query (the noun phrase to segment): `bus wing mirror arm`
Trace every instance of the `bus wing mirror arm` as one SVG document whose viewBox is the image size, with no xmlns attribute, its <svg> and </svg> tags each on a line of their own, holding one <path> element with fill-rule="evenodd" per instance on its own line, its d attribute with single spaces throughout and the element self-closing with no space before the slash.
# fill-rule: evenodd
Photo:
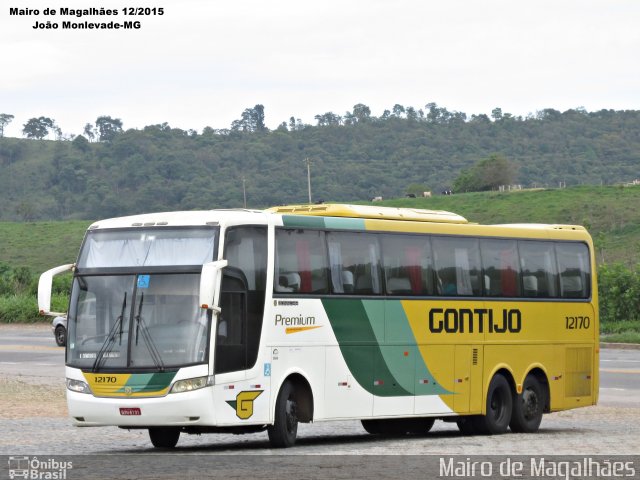
<svg viewBox="0 0 640 480">
<path fill-rule="evenodd" d="M 202 270 L 200 282 L 199 303 L 200 307 L 204 309 L 210 309 L 214 311 L 214 313 L 220 313 L 220 308 L 218 307 L 219 293 L 219 288 L 222 276 L 220 271 L 229 264 L 227 260 L 219 260 L 204 264 Z"/>
<path fill-rule="evenodd" d="M 59 274 L 72 270 L 75 266 L 75 264 L 66 264 L 51 269 L 40 275 L 38 286 L 38 307 L 40 315 L 47 316 L 61 316 L 66 315 L 66 313 L 54 312 L 51 311 L 51 301 L 53 277 Z"/>
</svg>

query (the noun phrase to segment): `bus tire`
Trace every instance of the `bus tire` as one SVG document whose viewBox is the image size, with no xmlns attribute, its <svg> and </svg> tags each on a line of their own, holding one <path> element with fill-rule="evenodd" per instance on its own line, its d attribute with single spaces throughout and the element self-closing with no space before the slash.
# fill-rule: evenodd
<svg viewBox="0 0 640 480">
<path fill-rule="evenodd" d="M 471 435 L 475 435 L 477 432 L 475 425 L 477 418 L 476 416 L 464 416 L 457 419 L 456 423 L 460 432 L 464 435 L 470 436 Z"/>
<path fill-rule="evenodd" d="M 267 430 L 269 439 L 272 447 L 277 448 L 285 448 L 293 446 L 296 440 L 298 424 L 297 403 L 293 383 L 289 381 L 285 381 L 280 390 L 276 402 L 274 420 L 274 424 L 269 426 Z"/>
<path fill-rule="evenodd" d="M 383 433 L 383 429 L 380 420 L 361 420 L 361 423 L 366 432 L 374 435 Z"/>
<path fill-rule="evenodd" d="M 533 375 L 529 374 L 525 379 L 521 394 L 517 395 L 514 401 L 512 417 L 510 423 L 510 427 L 513 432 L 522 433 L 532 433 L 537 431 L 541 422 L 544 408 L 546 401 L 545 389 L 539 380 Z"/>
<path fill-rule="evenodd" d="M 149 437 L 154 447 L 170 449 L 175 447 L 178 442 L 180 434 L 180 429 L 173 427 L 151 427 L 149 430 Z"/>
<path fill-rule="evenodd" d="M 513 400 L 510 384 L 502 374 L 496 374 L 491 380 L 487 393 L 486 404 L 486 414 L 478 417 L 473 421 L 474 428 L 480 433 L 492 435 L 506 433 L 512 416 Z"/>
<path fill-rule="evenodd" d="M 396 436 L 400 436 L 408 434 L 414 434 L 418 435 L 428 433 L 431 429 L 436 419 L 428 418 L 412 418 L 390 419 L 381 419 L 361 420 L 363 428 L 370 434 Z"/>
<path fill-rule="evenodd" d="M 435 422 L 435 418 L 426 417 L 409 420 L 410 424 L 409 422 L 407 433 L 417 435 L 422 435 L 428 433 L 431 429 Z"/>
</svg>

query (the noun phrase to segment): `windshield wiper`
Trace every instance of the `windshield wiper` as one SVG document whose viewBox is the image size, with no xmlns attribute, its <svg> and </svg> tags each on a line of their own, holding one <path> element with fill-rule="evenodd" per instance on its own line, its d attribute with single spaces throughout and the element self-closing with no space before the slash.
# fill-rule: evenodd
<svg viewBox="0 0 640 480">
<path fill-rule="evenodd" d="M 139 333 L 141 333 L 151 357 L 156 367 L 161 372 L 163 372 L 165 368 L 160 355 L 148 331 L 141 314 L 144 300 L 144 293 L 142 293 L 138 307 L 138 312 L 136 318 L 136 332 L 135 343 L 138 344 L 138 339 Z"/>
<path fill-rule="evenodd" d="M 97 355 L 92 367 L 92 372 L 97 372 L 101 367 L 102 361 L 106 353 L 110 352 L 113 345 L 115 336 L 117 331 L 119 338 L 119 344 L 121 345 L 122 341 L 123 327 L 123 319 L 126 307 L 127 292 L 125 290 L 121 311 L 110 331 L 105 341 L 102 345 Z"/>
</svg>

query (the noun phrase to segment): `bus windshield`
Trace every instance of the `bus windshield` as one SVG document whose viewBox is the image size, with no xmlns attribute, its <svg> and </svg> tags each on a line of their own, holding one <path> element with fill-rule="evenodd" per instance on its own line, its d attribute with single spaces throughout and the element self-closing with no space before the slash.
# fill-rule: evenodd
<svg viewBox="0 0 640 480">
<path fill-rule="evenodd" d="M 95 371 L 107 369 L 152 369 L 158 371 L 171 368 L 208 362 L 208 343 L 211 315 L 199 307 L 198 300 L 201 266 L 215 257 L 217 229 L 191 229 L 143 230 L 139 229 L 89 233 L 83 247 L 73 283 L 68 320 L 68 365 Z"/>
<path fill-rule="evenodd" d="M 150 229 L 131 229 L 88 232 L 78 262 L 78 268 L 100 268 L 201 265 L 207 262 L 212 261 L 217 237 L 217 229 L 211 228 L 172 228 L 162 227 Z"/>
</svg>

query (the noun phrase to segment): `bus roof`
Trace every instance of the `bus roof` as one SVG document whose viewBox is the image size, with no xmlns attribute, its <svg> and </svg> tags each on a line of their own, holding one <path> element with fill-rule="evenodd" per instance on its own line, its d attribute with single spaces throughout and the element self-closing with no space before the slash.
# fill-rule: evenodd
<svg viewBox="0 0 640 480">
<path fill-rule="evenodd" d="M 361 205 L 339 204 L 320 204 L 316 205 L 295 205 L 272 207 L 266 211 L 281 214 L 306 215 L 314 216 L 360 218 L 366 219 L 397 220 L 423 222 L 465 224 L 469 222 L 463 217 L 457 214 L 445 211 L 420 209 L 370 206 Z"/>
</svg>

